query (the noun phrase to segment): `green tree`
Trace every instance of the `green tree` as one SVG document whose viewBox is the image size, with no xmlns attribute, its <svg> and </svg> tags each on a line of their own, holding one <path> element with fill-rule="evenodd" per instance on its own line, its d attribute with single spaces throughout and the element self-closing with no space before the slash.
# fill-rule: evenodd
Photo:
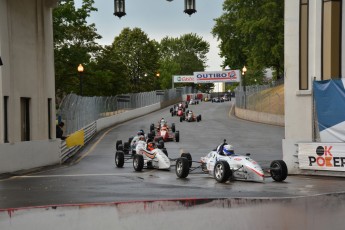
<svg viewBox="0 0 345 230">
<path fill-rule="evenodd" d="M 57 100 L 62 98 L 66 93 L 74 92 L 79 93 L 79 87 L 80 81 L 77 70 L 77 67 L 81 62 L 84 66 L 86 71 L 85 76 L 90 73 L 87 67 L 93 57 L 101 50 L 101 46 L 96 43 L 96 39 L 100 39 L 101 37 L 96 31 L 95 24 L 87 24 L 86 18 L 90 16 L 90 13 L 98 10 L 93 7 L 94 1 L 92 0 L 83 0 L 81 8 L 76 9 L 73 0 L 61 0 L 58 7 L 53 10 L 54 47 L 55 63 L 55 74 Z"/>
<path fill-rule="evenodd" d="M 160 43 L 159 49 L 160 53 L 161 72 L 163 73 L 161 79 L 161 84 L 162 88 L 166 88 L 171 86 L 172 78 L 173 75 L 192 75 L 196 71 L 202 71 L 205 69 L 207 60 L 206 55 L 209 51 L 209 43 L 205 41 L 199 36 L 193 33 L 183 35 L 178 38 L 174 38 L 168 37 L 163 38 Z M 183 84 L 192 86 L 195 84 Z"/>
<path fill-rule="evenodd" d="M 131 84 L 130 92 L 137 92 L 150 91 L 156 89 L 158 80 L 157 75 L 159 71 L 159 62 L 158 43 L 149 39 L 146 33 L 145 33 L 139 28 L 129 29 L 131 28 L 124 28 L 121 32 L 119 36 L 115 37 L 112 47 L 113 51 L 127 67 L 128 79 Z"/>
<path fill-rule="evenodd" d="M 274 74 L 276 78 L 282 75 L 284 67 L 284 52 L 283 48 L 284 36 L 284 0 L 262 0 L 258 1 L 250 0 L 225 0 L 223 6 L 224 14 L 215 20 L 216 24 L 212 30 L 213 35 L 220 40 L 220 54 L 224 59 L 224 66 L 228 65 L 235 69 L 240 69 L 246 64 L 248 71 L 246 74 L 249 83 L 254 79 L 262 79 L 264 68 L 272 68 L 275 70 Z"/>
</svg>

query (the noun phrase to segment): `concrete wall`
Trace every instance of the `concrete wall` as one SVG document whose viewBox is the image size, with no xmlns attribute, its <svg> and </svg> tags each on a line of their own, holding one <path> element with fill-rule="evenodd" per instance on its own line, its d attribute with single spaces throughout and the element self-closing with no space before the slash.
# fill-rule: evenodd
<svg viewBox="0 0 345 230">
<path fill-rule="evenodd" d="M 343 230 L 343 214 L 345 210 L 345 199 L 344 194 L 336 194 L 332 195 L 322 195 L 309 197 L 287 198 L 261 198 L 196 199 L 132 202 L 75 205 L 64 205 L 0 210 L 0 230 L 33 230 L 40 229 L 59 230 L 63 229 L 76 230 L 112 229 L 121 230 L 139 229 L 166 230 L 187 229 L 191 230 L 208 229 L 226 230 L 233 229 L 287 229 L 320 230 L 328 229 L 337 230 Z"/>
<path fill-rule="evenodd" d="M 60 163 L 60 151 L 61 139 L 55 139 L 48 141 L 39 141 L 21 142 L 10 144 L 0 144 L 0 173 L 10 173 L 23 170 L 30 170 L 34 168 L 50 165 L 56 164 Z"/>
<path fill-rule="evenodd" d="M 251 110 L 247 110 L 236 107 L 235 109 L 235 113 L 236 117 L 247 120 L 256 122 L 269 124 L 283 126 L 285 125 L 284 115 L 280 115 L 265 113 L 255 111 Z"/>
<path fill-rule="evenodd" d="M 97 132 L 98 132 L 104 129 L 123 122 L 126 121 L 130 120 L 137 117 L 147 114 L 160 109 L 161 107 L 161 103 L 157 103 L 152 105 L 141 108 L 131 110 L 112 116 L 104 118 L 99 119 L 96 123 L 97 125 Z"/>
</svg>

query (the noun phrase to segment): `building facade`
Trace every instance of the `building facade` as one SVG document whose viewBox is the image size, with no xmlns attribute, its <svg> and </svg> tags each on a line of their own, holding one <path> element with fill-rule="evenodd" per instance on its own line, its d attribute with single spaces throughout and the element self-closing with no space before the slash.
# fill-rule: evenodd
<svg viewBox="0 0 345 230">
<path fill-rule="evenodd" d="M 57 0 L 0 0 L 0 54 L 3 64 L 0 69 L 0 173 L 25 169 L 20 162 L 33 161 L 30 165 L 26 164 L 27 168 L 32 168 L 59 162 L 60 140 L 55 139 L 55 91 L 53 45 L 52 8 L 57 5 Z"/>
<path fill-rule="evenodd" d="M 345 52 L 344 39 L 345 26 L 344 4 L 342 0 L 285 0 L 285 98 L 285 138 L 283 141 L 283 158 L 287 162 L 289 173 L 296 174 L 319 174 L 331 175 L 335 173 L 329 171 L 303 170 L 299 169 L 297 154 L 297 147 L 299 143 L 306 142 L 317 142 L 318 140 L 315 130 L 315 121 L 313 97 L 312 84 L 314 80 L 338 79 L 343 77 L 344 69 L 344 56 Z"/>
</svg>

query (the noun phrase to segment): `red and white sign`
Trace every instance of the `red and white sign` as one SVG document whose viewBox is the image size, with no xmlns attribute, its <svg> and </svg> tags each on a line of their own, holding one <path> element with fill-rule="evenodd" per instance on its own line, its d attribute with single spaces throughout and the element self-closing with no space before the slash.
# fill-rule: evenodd
<svg viewBox="0 0 345 230">
<path fill-rule="evenodd" d="M 345 171 L 345 143 L 298 143 L 298 150 L 299 168 L 302 169 L 318 170 L 341 171 Z"/>
<path fill-rule="evenodd" d="M 240 74 L 240 70 L 230 70 L 228 71 L 214 71 L 198 72 L 194 72 L 195 83 L 197 84 L 202 83 L 206 83 L 225 82 L 240 82 L 241 78 Z"/>
<path fill-rule="evenodd" d="M 195 79 L 193 75 L 175 75 L 173 76 L 174 78 L 174 83 L 194 83 L 195 81 Z"/>
</svg>

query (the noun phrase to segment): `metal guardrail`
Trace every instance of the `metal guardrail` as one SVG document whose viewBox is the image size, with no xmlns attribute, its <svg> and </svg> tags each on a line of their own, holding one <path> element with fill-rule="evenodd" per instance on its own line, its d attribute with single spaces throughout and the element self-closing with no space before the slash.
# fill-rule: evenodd
<svg viewBox="0 0 345 230">
<path fill-rule="evenodd" d="M 81 146 L 75 146 L 70 148 L 66 146 L 66 142 L 64 141 L 62 141 L 61 146 L 61 150 L 60 163 L 63 163 L 67 161 L 70 157 L 74 156 L 77 151 L 83 147 Z M 94 122 L 89 125 L 83 128 L 84 132 L 84 145 L 89 142 L 96 133 L 96 122 Z"/>
<path fill-rule="evenodd" d="M 73 94 L 67 95 L 63 100 L 58 111 L 57 115 L 65 124 L 65 128 L 64 133 L 68 135 L 82 129 L 84 130 L 84 142 L 85 144 L 90 141 L 92 137 L 96 134 L 96 121 L 101 118 L 115 115 L 133 109 L 140 108 L 161 102 L 172 100 L 180 97 L 184 94 L 192 93 L 192 87 L 182 87 L 173 89 L 131 94 L 121 95 L 110 97 L 83 97 Z M 60 162 L 63 163 L 76 154 L 81 147 L 77 146 L 70 148 L 66 146 L 66 142 L 62 140 L 61 147 L 61 151 Z"/>
</svg>

